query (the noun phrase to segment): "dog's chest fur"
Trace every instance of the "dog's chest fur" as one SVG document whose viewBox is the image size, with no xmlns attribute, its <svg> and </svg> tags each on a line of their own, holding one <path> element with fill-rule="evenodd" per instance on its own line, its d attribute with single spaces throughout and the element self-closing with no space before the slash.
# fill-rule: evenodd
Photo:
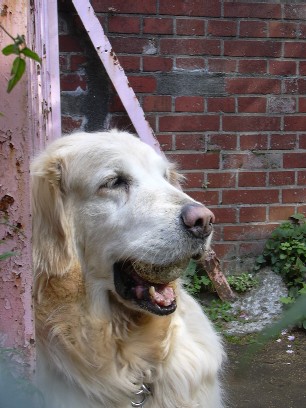
<svg viewBox="0 0 306 408">
<path fill-rule="evenodd" d="M 45 387 L 42 382 L 47 382 L 46 387 L 49 391 L 54 387 L 52 401 L 56 401 L 54 395 L 61 395 L 56 403 L 66 407 L 65 398 L 74 398 L 66 404 L 74 403 L 74 408 L 83 407 L 82 398 L 87 407 L 112 408 L 127 408 L 131 406 L 130 402 L 142 383 L 149 384 L 154 395 L 149 397 L 145 408 L 161 408 L 196 407 L 201 398 L 196 395 L 206 390 L 195 390 L 194 384 L 201 384 L 205 376 L 209 379 L 209 368 L 205 366 L 205 354 L 201 341 L 197 342 L 189 334 L 184 322 L 176 314 L 165 317 L 157 317 L 127 310 L 110 297 L 112 308 L 112 320 L 98 319 L 89 313 L 83 281 L 78 267 L 76 267 L 62 278 L 52 277 L 46 284 L 42 298 L 36 306 L 37 334 L 44 355 L 39 357 L 44 361 L 42 371 L 50 371 L 50 376 L 39 378 L 40 386 Z M 62 392 L 58 389 L 63 387 L 64 376 L 70 382 Z M 60 373 L 62 380 L 55 379 Z M 49 381 L 55 382 L 52 386 Z"/>
</svg>

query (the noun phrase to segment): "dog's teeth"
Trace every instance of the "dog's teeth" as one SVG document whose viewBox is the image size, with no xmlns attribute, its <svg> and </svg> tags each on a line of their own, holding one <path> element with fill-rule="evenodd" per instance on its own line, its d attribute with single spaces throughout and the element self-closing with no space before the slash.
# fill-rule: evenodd
<svg viewBox="0 0 306 408">
<path fill-rule="evenodd" d="M 155 292 L 155 287 L 154 286 L 150 286 L 149 290 L 149 294 L 150 294 L 152 298 L 154 298 L 156 291 Z"/>
</svg>

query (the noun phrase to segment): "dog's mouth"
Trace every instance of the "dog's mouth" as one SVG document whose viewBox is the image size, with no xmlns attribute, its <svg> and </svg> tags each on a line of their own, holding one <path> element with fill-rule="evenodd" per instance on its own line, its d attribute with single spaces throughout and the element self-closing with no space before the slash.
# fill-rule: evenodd
<svg viewBox="0 0 306 408">
<path fill-rule="evenodd" d="M 162 316 L 173 313 L 176 309 L 176 296 L 175 289 L 176 285 L 175 281 L 182 273 L 187 262 L 185 262 L 178 265 L 158 266 L 146 264 L 129 260 L 122 262 L 118 262 L 114 264 L 114 283 L 117 294 L 124 299 L 132 302 L 141 308 L 151 313 Z"/>
</svg>

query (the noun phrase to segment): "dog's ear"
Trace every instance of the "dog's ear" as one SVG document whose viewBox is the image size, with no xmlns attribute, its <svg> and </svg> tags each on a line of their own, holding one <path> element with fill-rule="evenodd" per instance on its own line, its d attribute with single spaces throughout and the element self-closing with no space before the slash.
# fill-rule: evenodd
<svg viewBox="0 0 306 408">
<path fill-rule="evenodd" d="M 33 219 L 32 223 L 33 251 L 33 263 L 35 275 L 48 277 L 53 275 L 62 276 L 70 267 L 73 257 L 73 246 L 70 226 L 68 216 L 64 209 L 65 183 L 65 173 L 66 167 L 63 158 L 50 155 L 44 153 L 35 160 L 31 167 L 31 177 L 32 215 Z"/>
</svg>

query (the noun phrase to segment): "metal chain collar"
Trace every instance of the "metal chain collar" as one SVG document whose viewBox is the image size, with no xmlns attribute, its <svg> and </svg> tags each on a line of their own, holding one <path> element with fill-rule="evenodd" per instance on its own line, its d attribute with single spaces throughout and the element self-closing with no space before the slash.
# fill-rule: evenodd
<svg viewBox="0 0 306 408">
<path fill-rule="evenodd" d="M 135 400 L 131 400 L 131 406 L 134 407 L 143 407 L 145 404 L 149 396 L 152 395 L 152 394 L 149 387 L 147 385 L 143 384 L 142 384 L 139 390 L 135 394 Z"/>
</svg>

